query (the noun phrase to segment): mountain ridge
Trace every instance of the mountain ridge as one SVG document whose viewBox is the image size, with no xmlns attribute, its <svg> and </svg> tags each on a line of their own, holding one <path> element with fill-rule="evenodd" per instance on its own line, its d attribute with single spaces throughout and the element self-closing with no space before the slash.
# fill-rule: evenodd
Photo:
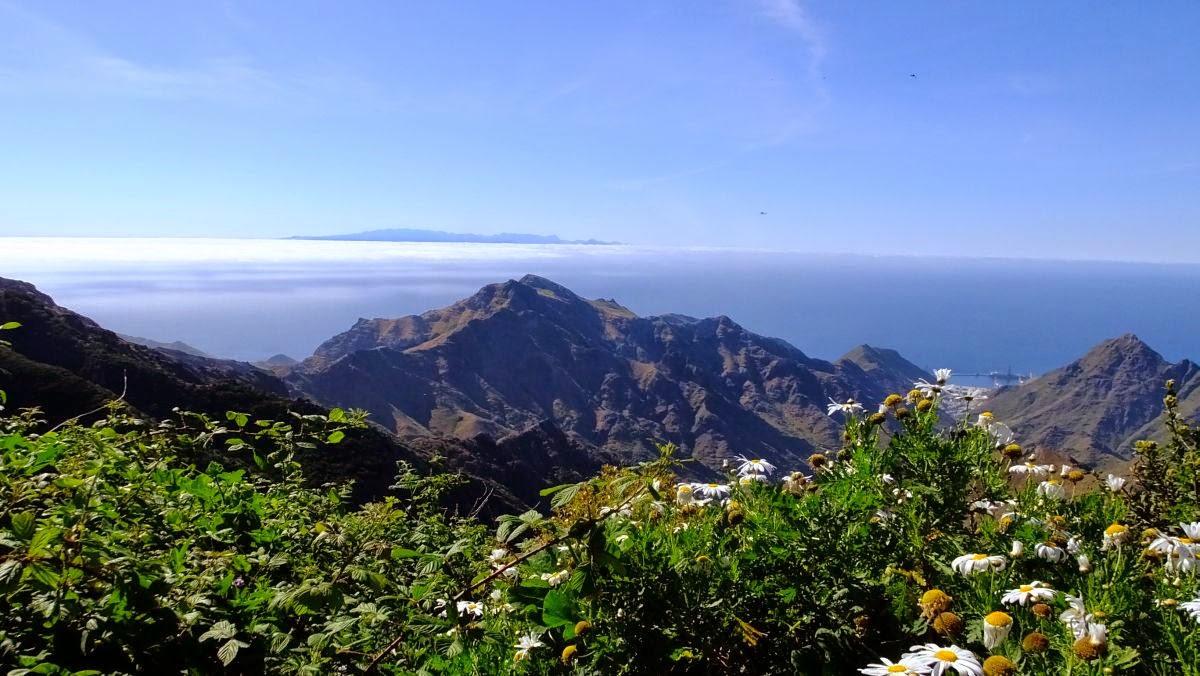
<svg viewBox="0 0 1200 676">
<path fill-rule="evenodd" d="M 907 391 L 913 373 L 927 374 L 892 351 L 859 351 L 835 362 L 813 359 L 785 341 L 753 334 L 725 315 L 701 319 L 677 315 L 640 317 L 612 299 L 587 300 L 545 277 L 529 276 L 490 285 L 444 308 L 393 319 L 360 319 L 347 331 L 332 337 L 284 377 L 290 386 L 324 403 L 365 408 L 380 422 L 402 436 L 436 434 L 469 439 L 481 433 L 500 438 L 549 421 L 591 452 L 622 452 L 636 456 L 652 453 L 651 440 L 673 441 L 713 472 L 730 456 L 743 452 L 799 467 L 817 449 L 831 450 L 840 444 L 840 423 L 825 413 L 829 398 L 881 401 L 890 386 Z M 869 375 L 863 366 L 890 376 L 883 381 Z"/>
<path fill-rule="evenodd" d="M 1060 453 L 1072 454 L 1086 464 L 1111 465 L 1131 459 L 1133 442 L 1140 439 L 1161 439 L 1164 432 L 1160 423 L 1165 381 L 1175 379 L 1179 391 L 1180 413 L 1194 420 L 1200 412 L 1200 367 L 1186 358 L 1173 365 L 1133 333 L 1100 342 L 1076 360 L 1021 385 L 1000 390 L 986 404 L 998 418 L 1006 421 L 1025 443 Z"/>
</svg>

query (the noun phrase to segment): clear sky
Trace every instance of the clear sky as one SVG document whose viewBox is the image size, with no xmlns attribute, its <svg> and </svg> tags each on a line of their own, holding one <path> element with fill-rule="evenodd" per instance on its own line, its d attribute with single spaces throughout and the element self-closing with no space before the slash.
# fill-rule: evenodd
<svg viewBox="0 0 1200 676">
<path fill-rule="evenodd" d="M 801 2 L 797 0 L 542 2 L 238 2 L 0 0 L 0 235 L 286 236 L 400 227 L 486 233 L 510 231 L 655 244 L 767 247 L 819 251 L 1200 261 L 1200 2 Z"/>
</svg>

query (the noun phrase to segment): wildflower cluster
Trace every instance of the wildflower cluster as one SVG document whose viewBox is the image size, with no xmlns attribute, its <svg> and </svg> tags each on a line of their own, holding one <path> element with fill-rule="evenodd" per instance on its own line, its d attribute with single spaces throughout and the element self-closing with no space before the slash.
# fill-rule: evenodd
<svg viewBox="0 0 1200 676">
<path fill-rule="evenodd" d="M 673 446 L 663 445 L 657 459 L 628 468 L 605 467 L 594 479 L 545 489 L 551 510 L 503 516 L 491 527 L 446 516 L 436 507 L 436 481 L 403 468 L 395 498 L 351 508 L 340 493 L 306 489 L 298 475 L 259 477 L 215 464 L 201 471 L 185 450 L 220 437 L 214 428 L 151 434 L 128 419 L 37 437 L 11 418 L 0 430 L 0 478 L 9 506 L 0 518 L 0 593 L 12 611 L 0 618 L 0 664 L 37 673 L 157 671 L 309 673 L 813 673 L 1002 675 L 1131 673 L 1200 675 L 1200 502 L 1188 502 L 1200 469 L 1187 466 L 1200 435 L 1178 421 L 1166 446 L 1142 446 L 1134 472 L 1106 477 L 1032 458 L 1004 423 L 986 412 L 963 412 L 948 426 L 941 408 L 956 392 L 944 370 L 868 410 L 857 401 L 831 401 L 827 411 L 843 424 L 843 444 L 811 456 L 808 467 L 783 467 L 767 453 L 730 457 L 726 472 L 688 478 Z M 246 442 L 271 456 L 266 465 L 291 466 L 277 455 L 296 437 L 282 431 Z"/>
</svg>

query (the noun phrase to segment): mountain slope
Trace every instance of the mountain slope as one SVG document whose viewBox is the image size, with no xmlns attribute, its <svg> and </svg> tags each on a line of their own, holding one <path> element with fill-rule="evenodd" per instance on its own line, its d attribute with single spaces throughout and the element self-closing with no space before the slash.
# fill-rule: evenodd
<svg viewBox="0 0 1200 676">
<path fill-rule="evenodd" d="M 1073 455 L 1082 463 L 1104 465 L 1130 458 L 1133 441 L 1144 438 L 1156 438 L 1161 432 L 1162 400 L 1165 380 L 1176 379 L 1181 412 L 1194 418 L 1200 407 L 1200 369 L 1190 361 L 1171 364 L 1136 336 L 1129 334 L 1101 343 L 1074 362 L 1019 386 L 1001 390 L 986 403 L 998 418 L 1008 423 L 1025 445 L 1035 444 L 1044 450 Z"/>
<path fill-rule="evenodd" d="M 650 452 L 652 440 L 674 441 L 712 470 L 733 454 L 759 455 L 788 467 L 800 465 L 815 449 L 837 446 L 841 423 L 825 414 L 828 398 L 855 398 L 876 404 L 889 389 L 850 357 L 835 364 L 811 358 L 784 341 L 753 334 L 726 317 L 698 319 L 676 315 L 640 317 L 611 300 L 586 300 L 554 282 L 530 275 L 519 280 L 486 286 L 474 295 L 443 309 L 396 319 L 362 319 L 344 333 L 330 339 L 285 378 L 292 387 L 325 404 L 366 408 L 377 421 L 404 435 L 440 434 L 466 439 L 482 434 L 501 438 L 549 422 L 591 453 L 606 453 L 630 462 Z M 862 359 L 876 371 L 886 371 L 886 359 Z M 907 374 L 887 372 L 887 382 L 911 382 Z"/>
<path fill-rule="evenodd" d="M 325 411 L 310 402 L 292 400 L 282 380 L 242 362 L 209 359 L 171 350 L 159 350 L 126 341 L 87 318 L 61 307 L 29 283 L 0 278 L 0 322 L 17 321 L 21 328 L 3 332 L 12 349 L 0 349 L 0 389 L 7 391 L 9 411 L 36 406 L 50 425 L 97 410 L 123 393 L 125 403 L 141 414 L 156 419 L 171 417 L 173 407 L 220 416 L 227 410 L 243 411 L 261 419 L 289 420 L 289 410 L 308 415 Z M 401 445 L 380 429 L 353 430 L 341 445 L 317 452 L 305 460 L 314 483 L 354 478 L 358 499 L 369 499 L 383 494 L 392 481 L 398 459 L 425 466 L 424 457 Z"/>
</svg>

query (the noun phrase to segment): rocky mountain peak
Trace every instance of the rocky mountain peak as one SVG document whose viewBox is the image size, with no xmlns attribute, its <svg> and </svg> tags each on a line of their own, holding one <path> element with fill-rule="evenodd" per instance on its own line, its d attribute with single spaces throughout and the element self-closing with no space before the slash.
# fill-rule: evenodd
<svg viewBox="0 0 1200 676">
<path fill-rule="evenodd" d="M 1186 415 L 1200 406 L 1200 375 L 1188 361 L 1173 365 L 1135 335 L 1127 334 L 1101 342 L 1073 362 L 1022 385 L 1001 390 L 987 405 L 1018 434 L 1022 443 L 1053 453 L 1071 454 L 1090 464 L 1106 464 L 1129 458 L 1133 442 L 1138 439 L 1154 437 L 1162 432 L 1158 422 L 1162 412 L 1163 385 L 1168 378 L 1176 379 L 1179 390 L 1195 397 L 1194 401 L 1181 401 L 1181 409 Z"/>
<path fill-rule="evenodd" d="M 814 448 L 837 445 L 839 429 L 824 411 L 829 396 L 879 400 L 887 393 L 858 369 L 850 370 L 808 357 L 782 340 L 758 336 L 725 315 L 699 320 L 684 316 L 639 317 L 612 299 L 585 300 L 566 287 L 537 275 L 486 286 L 465 300 L 415 317 L 372 321 L 326 343 L 342 355 L 336 360 L 311 360 L 288 378 L 292 387 L 329 405 L 360 407 L 371 411 L 379 422 L 403 435 L 442 434 L 468 440 L 481 433 L 500 438 L 549 422 L 588 453 L 645 453 L 655 440 L 674 441 L 711 469 L 736 453 L 752 453 L 797 468 Z M 400 341 L 394 338 L 400 325 L 420 328 Z M 377 338 L 358 342 L 355 332 Z"/>
</svg>

